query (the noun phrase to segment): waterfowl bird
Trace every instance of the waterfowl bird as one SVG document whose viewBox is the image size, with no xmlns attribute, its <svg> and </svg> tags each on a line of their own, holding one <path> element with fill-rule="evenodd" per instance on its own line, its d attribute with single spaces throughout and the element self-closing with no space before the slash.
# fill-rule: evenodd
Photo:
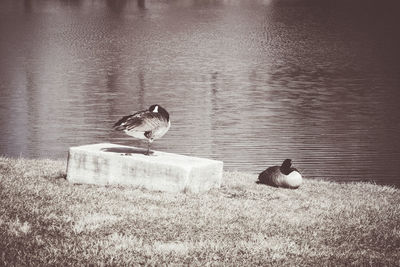
<svg viewBox="0 0 400 267">
<path fill-rule="evenodd" d="M 285 159 L 281 166 L 273 166 L 268 168 L 259 174 L 257 183 L 261 183 L 277 187 L 291 188 L 293 189 L 297 188 L 301 185 L 302 181 L 302 177 L 299 171 L 295 168 L 291 167 L 292 163 L 292 159 Z"/>
<path fill-rule="evenodd" d="M 150 151 L 150 146 L 153 141 L 162 137 L 169 130 L 171 123 L 170 125 L 169 113 L 163 108 L 158 104 L 150 106 L 148 110 L 139 111 L 131 115 L 125 116 L 118 121 L 114 124 L 113 129 L 119 131 L 124 131 L 126 134 L 138 139 L 147 140 L 148 145 L 146 155 L 149 155 Z"/>
</svg>

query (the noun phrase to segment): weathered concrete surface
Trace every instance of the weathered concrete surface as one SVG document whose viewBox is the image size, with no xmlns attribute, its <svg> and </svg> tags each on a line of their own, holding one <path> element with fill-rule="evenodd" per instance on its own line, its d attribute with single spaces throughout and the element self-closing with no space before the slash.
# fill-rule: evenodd
<svg viewBox="0 0 400 267">
<path fill-rule="evenodd" d="M 69 152 L 67 172 L 67 180 L 73 183 L 83 183 L 104 185 L 111 184 L 117 184 L 132 185 L 145 188 L 149 190 L 176 192 L 192 192 L 196 193 L 206 191 L 212 188 L 219 188 L 222 182 L 223 162 L 219 161 L 156 151 L 149 156 L 145 155 L 146 150 L 138 148 L 106 143 L 87 145 L 70 148 Z"/>
</svg>

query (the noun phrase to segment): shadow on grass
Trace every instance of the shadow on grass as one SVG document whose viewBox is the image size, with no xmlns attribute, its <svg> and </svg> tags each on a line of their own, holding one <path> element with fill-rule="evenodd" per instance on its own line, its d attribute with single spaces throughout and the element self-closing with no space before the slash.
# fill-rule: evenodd
<svg viewBox="0 0 400 267">
<path fill-rule="evenodd" d="M 53 174 L 44 175 L 43 178 L 50 181 L 53 180 L 67 180 L 67 175 L 65 171 L 60 172 Z"/>
<path fill-rule="evenodd" d="M 45 178 L 51 179 L 55 179 L 58 180 L 58 179 L 62 179 L 66 180 L 67 176 L 67 175 L 66 171 L 59 171 L 58 173 L 50 175 L 45 176 Z"/>
<path fill-rule="evenodd" d="M 62 179 L 66 180 L 67 176 L 67 174 L 65 173 L 60 173 L 54 177 L 52 178 L 58 179 Z"/>
<path fill-rule="evenodd" d="M 138 148 L 122 147 L 112 147 L 108 148 L 102 148 L 101 151 L 105 152 L 109 152 L 123 154 L 142 154 L 146 155 L 147 150 L 145 149 Z M 152 154 L 155 152 L 151 151 L 148 153 Z"/>
</svg>

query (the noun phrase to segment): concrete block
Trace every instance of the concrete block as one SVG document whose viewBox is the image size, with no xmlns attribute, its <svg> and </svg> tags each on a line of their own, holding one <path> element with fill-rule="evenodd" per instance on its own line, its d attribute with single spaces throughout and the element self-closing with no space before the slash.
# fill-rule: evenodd
<svg viewBox="0 0 400 267">
<path fill-rule="evenodd" d="M 149 156 L 145 155 L 146 150 L 138 148 L 108 143 L 70 147 L 69 152 L 67 171 L 67 180 L 72 183 L 81 183 L 105 185 L 112 184 L 132 185 L 150 190 L 176 192 L 191 192 L 195 193 L 207 191 L 212 188 L 219 188 L 222 182 L 223 162 L 219 161 L 170 153 L 155 151 Z"/>
</svg>

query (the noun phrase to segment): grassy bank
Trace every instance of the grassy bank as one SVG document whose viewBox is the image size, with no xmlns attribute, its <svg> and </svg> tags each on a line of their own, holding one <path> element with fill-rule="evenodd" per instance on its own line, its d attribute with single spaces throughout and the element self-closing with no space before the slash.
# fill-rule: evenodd
<svg viewBox="0 0 400 267">
<path fill-rule="evenodd" d="M 123 265 L 145 264 L 156 265 L 162 264 L 221 265 L 297 265 L 392 265 L 400 265 L 400 189 L 363 183 L 345 184 L 308 180 L 297 190 L 280 189 L 255 184 L 256 175 L 226 172 L 222 188 L 198 195 L 151 192 L 130 187 L 112 186 L 71 185 L 65 179 L 66 161 L 11 159 L 0 157 L 0 265 L 45 265 L 49 264 L 66 265 L 90 264 Z"/>
</svg>

